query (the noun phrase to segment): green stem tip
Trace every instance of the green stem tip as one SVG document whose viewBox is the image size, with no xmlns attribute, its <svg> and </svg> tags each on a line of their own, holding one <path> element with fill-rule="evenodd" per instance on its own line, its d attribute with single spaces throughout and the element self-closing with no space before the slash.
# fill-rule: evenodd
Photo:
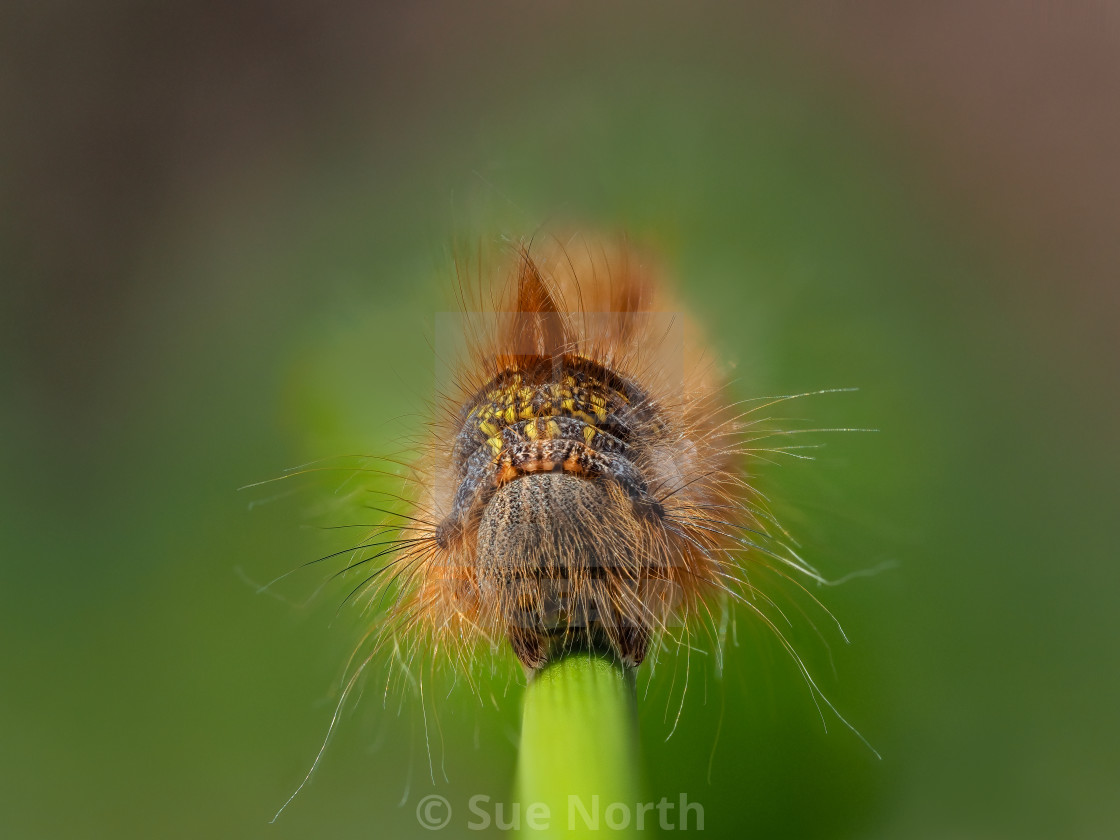
<svg viewBox="0 0 1120 840">
<path fill-rule="evenodd" d="M 609 656 L 592 652 L 569 652 L 537 673 L 526 688 L 517 783 L 522 831 L 548 836 L 600 837 L 605 833 L 619 837 L 649 836 L 651 832 L 639 832 L 632 815 L 642 790 L 635 691 L 633 672 Z M 623 826 L 624 809 L 632 816 Z"/>
</svg>

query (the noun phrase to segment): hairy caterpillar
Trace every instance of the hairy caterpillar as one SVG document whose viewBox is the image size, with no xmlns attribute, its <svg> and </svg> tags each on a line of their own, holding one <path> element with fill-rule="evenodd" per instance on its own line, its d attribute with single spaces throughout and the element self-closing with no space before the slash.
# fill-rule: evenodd
<svg viewBox="0 0 1120 840">
<path fill-rule="evenodd" d="M 469 287 L 460 284 L 467 346 L 462 358 L 451 360 L 455 372 L 414 471 L 419 492 L 388 560 L 367 581 L 388 608 L 379 632 L 401 649 L 419 648 L 469 668 L 481 645 L 495 651 L 507 645 L 530 673 L 561 651 L 578 645 L 609 650 L 628 666 L 638 667 L 659 635 L 689 632 L 690 625 L 711 615 L 711 600 L 728 595 L 741 599 L 750 589 L 737 559 L 750 533 L 765 539 L 775 523 L 747 479 L 743 413 L 731 403 L 693 325 L 675 307 L 649 258 L 626 243 L 577 239 L 517 247 L 491 313 L 472 312 Z"/>
</svg>

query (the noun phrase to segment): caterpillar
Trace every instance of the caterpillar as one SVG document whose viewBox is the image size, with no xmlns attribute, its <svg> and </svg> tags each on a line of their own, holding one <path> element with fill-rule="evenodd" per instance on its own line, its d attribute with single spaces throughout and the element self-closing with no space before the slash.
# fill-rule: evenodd
<svg viewBox="0 0 1120 840">
<path fill-rule="evenodd" d="M 639 667 L 658 636 L 687 628 L 709 610 L 712 596 L 742 593 L 746 585 L 735 560 L 743 528 L 764 532 L 768 515 L 746 477 L 741 422 L 694 324 L 679 311 L 651 257 L 626 242 L 577 237 L 515 247 L 504 279 L 493 293 L 493 313 L 472 312 L 469 286 L 459 285 L 467 342 L 463 357 L 450 361 L 455 370 L 414 469 L 420 490 L 388 579 L 396 593 L 384 618 L 383 633 L 469 668 L 480 646 L 510 649 L 530 675 L 564 650 L 579 646 L 608 650 L 629 667 Z"/>
</svg>

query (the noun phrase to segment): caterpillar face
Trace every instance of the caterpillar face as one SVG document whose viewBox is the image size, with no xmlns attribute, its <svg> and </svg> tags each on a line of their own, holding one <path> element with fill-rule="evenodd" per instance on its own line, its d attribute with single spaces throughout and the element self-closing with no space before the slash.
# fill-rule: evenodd
<svg viewBox="0 0 1120 840">
<path fill-rule="evenodd" d="M 722 505 L 733 497 L 732 458 L 719 417 L 718 393 L 704 367 L 687 367 L 688 341 L 667 339 L 667 327 L 681 320 L 665 308 L 665 297 L 631 251 L 587 249 L 587 254 L 519 252 L 509 310 L 498 312 L 493 333 L 475 336 L 472 357 L 462 360 L 457 408 L 437 429 L 427 453 L 433 481 L 426 509 L 438 511 L 431 538 L 435 545 L 422 568 L 413 597 L 403 601 L 410 626 L 418 625 L 449 647 L 469 645 L 474 640 L 507 641 L 526 669 L 538 669 L 561 649 L 576 646 L 608 648 L 632 667 L 642 663 L 653 636 L 687 621 L 706 591 L 720 588 L 721 543 L 731 539 L 702 524 L 704 509 Z"/>
<path fill-rule="evenodd" d="M 663 525 L 664 509 L 651 490 L 650 476 L 640 466 L 656 453 L 652 436 L 665 427 L 654 404 L 637 385 L 580 355 L 555 358 L 526 358 L 494 379 L 465 408 L 452 455 L 456 489 L 452 511 L 437 528 L 436 543 L 447 550 L 453 541 L 476 541 L 480 597 L 500 603 L 509 638 L 519 659 L 530 669 L 544 665 L 553 644 L 606 642 L 613 645 L 625 661 L 637 665 L 644 658 L 649 631 L 617 602 L 649 582 L 651 568 L 662 560 L 653 550 L 652 532 Z"/>
</svg>

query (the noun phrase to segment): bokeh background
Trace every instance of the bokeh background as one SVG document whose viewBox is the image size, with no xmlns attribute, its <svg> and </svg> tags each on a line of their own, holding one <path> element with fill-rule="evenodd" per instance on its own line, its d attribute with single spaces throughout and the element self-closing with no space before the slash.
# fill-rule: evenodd
<svg viewBox="0 0 1120 840">
<path fill-rule="evenodd" d="M 708 837 L 1115 837 L 1120 830 L 1120 680 L 1117 609 L 1117 306 L 1120 271 L 1120 17 L 1114 4 L 895 4 L 520 3 L 8 2 L 0 13 L 0 386 L 0 834 L 6 837 L 417 837 L 416 800 L 439 791 L 458 811 L 443 836 L 467 836 L 465 802 L 475 792 L 509 801 L 520 689 L 503 682 L 481 703 L 464 689 L 439 697 L 433 786 L 415 699 L 382 698 L 376 681 L 344 717 L 314 778 L 275 825 L 268 824 L 318 751 L 361 620 L 310 570 L 261 595 L 255 586 L 325 551 L 316 493 L 236 489 L 318 456 L 393 451 L 431 393 L 433 312 L 449 309 L 454 243 L 524 237 L 558 219 L 628 233 L 658 248 L 744 397 L 843 386 L 862 390 L 799 403 L 796 414 L 818 424 L 877 428 L 879 433 L 828 436 L 815 461 L 764 469 L 761 476 L 809 558 L 833 579 L 886 564 L 890 569 L 817 592 L 846 626 L 850 646 L 822 625 L 834 659 L 806 625 L 791 630 L 829 698 L 884 756 L 880 762 L 826 710 L 827 734 L 797 673 L 774 643 L 743 615 L 722 676 L 695 674 L 674 735 L 672 691 L 655 678 L 641 705 L 650 794 L 703 803 Z"/>
</svg>

